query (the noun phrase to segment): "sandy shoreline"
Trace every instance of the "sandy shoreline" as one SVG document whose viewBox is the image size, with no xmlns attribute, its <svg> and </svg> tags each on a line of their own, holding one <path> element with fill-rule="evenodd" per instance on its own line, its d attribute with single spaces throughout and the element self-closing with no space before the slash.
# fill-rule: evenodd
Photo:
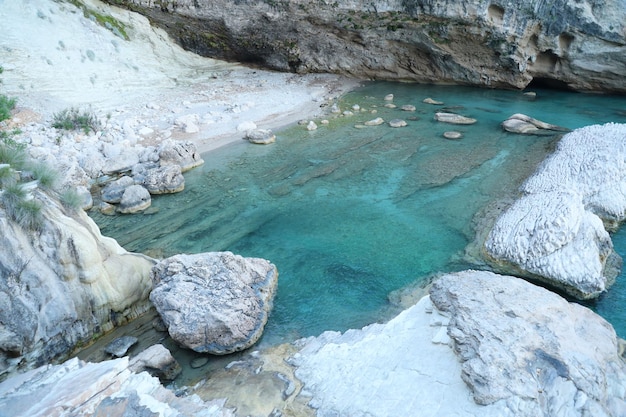
<svg viewBox="0 0 626 417">
<path fill-rule="evenodd" d="M 244 137 L 241 127 L 253 123 L 259 128 L 278 129 L 302 119 L 312 118 L 323 112 L 320 106 L 327 104 L 358 85 L 358 81 L 327 74 L 300 75 L 265 71 L 201 57 L 183 50 L 171 41 L 162 30 L 151 27 L 146 18 L 134 13 L 106 5 L 97 0 L 85 0 L 88 8 L 113 17 L 128 26 L 129 42 L 87 18 L 74 5 L 46 0 L 30 0 L 26 2 L 4 2 L 0 11 L 7 36 L 0 38 L 1 93 L 17 99 L 19 109 L 28 109 L 35 113 L 22 122 L 37 121 L 44 125 L 49 124 L 54 114 L 66 108 L 75 107 L 95 113 L 103 122 L 103 131 L 114 130 L 122 132 L 124 140 L 137 145 L 154 145 L 165 139 L 193 140 L 201 154 Z"/>
</svg>

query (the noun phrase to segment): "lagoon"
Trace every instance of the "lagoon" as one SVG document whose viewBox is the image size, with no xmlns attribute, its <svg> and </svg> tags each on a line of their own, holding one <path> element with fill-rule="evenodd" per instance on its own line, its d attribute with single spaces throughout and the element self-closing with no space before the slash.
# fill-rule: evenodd
<svg viewBox="0 0 626 417">
<path fill-rule="evenodd" d="M 503 91 L 454 86 L 436 86 L 376 82 L 367 84 L 341 98 L 339 108 L 355 113 L 349 116 L 326 115 L 330 123 L 310 132 L 303 126 L 294 126 L 278 131 L 276 144 L 261 146 L 242 141 L 204 154 L 205 165 L 186 173 L 186 189 L 181 193 L 153 198 L 152 207 L 144 214 L 109 216 L 91 213 L 105 235 L 111 236 L 127 249 L 162 258 L 173 254 L 228 250 L 246 256 L 266 258 L 277 265 L 280 274 L 277 296 L 261 344 L 276 344 L 319 334 L 326 330 L 347 330 L 390 318 L 401 308 L 389 294 L 408 286 L 426 284 L 436 273 L 486 267 L 465 250 L 474 238 L 474 227 L 491 205 L 515 196 L 517 188 L 553 148 L 558 136 L 524 136 L 504 132 L 498 124 L 516 112 L 572 129 L 591 124 L 626 121 L 626 97 L 597 96 L 539 89 L 535 99 L 516 91 Z M 620 306 L 626 292 L 626 278 L 620 277 L 611 291 L 590 306 L 611 322 L 621 337 L 626 337 L 626 312 Z M 479 120 L 475 125 L 455 126 L 434 121 L 433 114 L 443 108 Z M 387 124 L 362 128 L 354 127 L 377 117 L 406 120 L 407 127 L 392 128 Z M 626 233 L 618 232 L 615 246 L 623 257 L 626 252 Z M 446 140 L 442 133 L 453 129 L 464 134 L 460 140 Z M 427 96 L 445 104 L 439 105 L 422 103 Z M 415 111 L 400 110 L 404 104 L 414 105 Z M 393 102 L 383 100 L 387 94 L 394 94 Z"/>
</svg>

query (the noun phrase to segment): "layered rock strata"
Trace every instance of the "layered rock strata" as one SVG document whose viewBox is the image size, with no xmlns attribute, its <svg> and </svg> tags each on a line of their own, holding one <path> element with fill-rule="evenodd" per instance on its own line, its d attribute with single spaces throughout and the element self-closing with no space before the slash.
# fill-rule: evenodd
<svg viewBox="0 0 626 417">
<path fill-rule="evenodd" d="M 106 0 L 112 4 L 125 6 L 148 16 L 151 21 L 162 27 L 185 48 L 205 56 L 256 64 L 283 71 L 340 73 L 363 78 L 395 80 L 411 80 L 428 83 L 457 83 L 503 88 L 524 88 L 534 80 L 540 83 L 577 90 L 626 92 L 623 78 L 626 74 L 626 10 L 620 0 L 590 1 L 545 1 L 527 0 L 518 2 L 429 0 L 425 1 L 353 1 L 345 0 L 312 2 L 307 0 L 262 1 L 130 0 Z"/>
<path fill-rule="evenodd" d="M 65 357 L 78 345 L 87 342 L 94 336 L 136 317 L 149 308 L 148 297 L 151 286 L 149 273 L 154 261 L 144 256 L 127 252 L 112 239 L 102 236 L 97 226 L 82 210 L 67 210 L 58 201 L 37 190 L 33 193 L 42 204 L 42 223 L 38 231 L 25 230 L 7 218 L 4 209 L 0 208 L 0 290 L 0 324 L 0 378 L 17 369 L 23 370 Z"/>
<path fill-rule="evenodd" d="M 612 284 L 621 266 L 621 260 L 614 250 L 607 228 L 612 229 L 626 217 L 626 125 L 610 123 L 605 125 L 596 125 L 578 129 L 564 136 L 553 153 L 521 187 L 522 196 L 500 215 L 490 232 L 484 246 L 487 258 L 496 268 L 537 279 L 565 291 L 575 297 L 586 299 L 596 297 Z"/>
</svg>

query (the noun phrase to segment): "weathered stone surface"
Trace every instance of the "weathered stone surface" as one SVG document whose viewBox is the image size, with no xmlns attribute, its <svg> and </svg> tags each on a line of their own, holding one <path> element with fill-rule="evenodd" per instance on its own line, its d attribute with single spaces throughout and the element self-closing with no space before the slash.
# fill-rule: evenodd
<svg viewBox="0 0 626 417">
<path fill-rule="evenodd" d="M 556 150 L 520 188 L 524 195 L 510 206 L 496 221 L 485 242 L 487 258 L 494 266 L 502 268 L 512 267 L 515 272 L 530 276 L 562 289 L 574 296 L 582 299 L 596 297 L 612 284 L 622 262 L 614 251 L 606 226 L 614 226 L 626 218 L 626 143 L 626 124 L 607 124 L 602 126 L 596 125 L 578 129 L 564 136 L 559 143 Z"/>
<path fill-rule="evenodd" d="M 133 336 L 123 336 L 114 340 L 105 347 L 105 352 L 116 357 L 121 357 L 125 356 L 128 351 L 133 345 L 137 343 L 138 339 Z"/>
<path fill-rule="evenodd" d="M 255 130 L 251 130 L 246 133 L 245 138 L 250 142 L 256 144 L 269 144 L 275 142 L 276 138 L 272 131 L 267 129 L 257 129 Z"/>
<path fill-rule="evenodd" d="M 157 344 L 149 347 L 130 360 L 129 369 L 136 373 L 146 371 L 152 375 L 157 377 L 162 380 L 170 381 L 175 379 L 181 373 L 182 369 L 178 363 L 167 348 L 161 344 Z"/>
<path fill-rule="evenodd" d="M 467 125 L 476 123 L 477 120 L 472 118 L 467 117 L 453 113 L 437 112 L 435 115 L 435 120 L 446 123 L 462 125 Z"/>
<path fill-rule="evenodd" d="M 158 152 L 160 164 L 162 166 L 176 165 L 180 167 L 183 173 L 204 163 L 204 161 L 198 152 L 194 143 L 190 141 L 180 141 L 166 140 L 159 145 Z"/>
<path fill-rule="evenodd" d="M 482 404 L 507 403 L 516 416 L 564 415 L 579 416 L 622 416 L 626 411 L 626 362 L 618 353 L 617 338 L 611 325 L 590 310 L 575 303 L 569 303 L 558 295 L 514 277 L 496 275 L 489 272 L 467 271 L 448 275 L 434 282 L 430 292 L 433 305 L 451 317 L 448 327 L 448 335 L 453 339 L 455 350 L 463 362 L 462 377 L 471 389 L 476 402 Z"/>
<path fill-rule="evenodd" d="M 261 335 L 270 312 L 277 284 L 278 273 L 274 265 L 265 260 L 257 258 L 246 258 L 227 252 L 214 252 L 194 255 L 177 255 L 159 262 L 152 270 L 151 275 L 154 287 L 150 298 L 165 323 L 172 338 L 182 345 L 199 352 L 218 354 L 226 354 L 245 349 L 255 343 Z"/>
<path fill-rule="evenodd" d="M 447 131 L 443 133 L 444 138 L 453 140 L 457 139 L 461 139 L 463 135 L 462 134 L 461 132 L 455 131 Z"/>
<path fill-rule="evenodd" d="M 107 184 L 101 191 L 101 196 L 102 200 L 108 203 L 115 204 L 120 202 L 125 191 L 129 186 L 134 185 L 134 179 L 128 176 L 122 176 L 122 177 L 114 181 Z"/>
<path fill-rule="evenodd" d="M 380 125 L 384 123 L 384 119 L 380 117 L 377 117 L 377 118 L 367 121 L 363 123 L 366 126 L 376 126 Z"/>
<path fill-rule="evenodd" d="M 476 271 L 467 271 L 445 276 L 434 283 L 430 298 L 426 297 L 385 324 L 374 324 L 359 330 L 350 330 L 344 333 L 331 332 L 296 342 L 300 349 L 289 361 L 296 366 L 295 375 L 303 384 L 301 397 L 308 399 L 319 415 L 412 417 L 417 414 L 438 417 L 457 415 L 478 417 L 493 416 L 529 417 L 544 416 L 623 416 L 626 404 L 626 365 L 618 353 L 615 333 L 607 322 L 586 308 L 569 303 L 555 294 L 517 278 Z"/>
<path fill-rule="evenodd" d="M 390 121 L 389 122 L 389 126 L 393 128 L 405 127 L 407 126 L 407 122 L 405 120 L 399 119 L 394 119 Z"/>
<path fill-rule="evenodd" d="M 140 212 L 151 206 L 151 197 L 149 191 L 141 185 L 132 185 L 125 190 L 119 205 L 116 210 L 121 213 L 128 214 Z"/>
<path fill-rule="evenodd" d="M 143 174 L 143 181 L 142 185 L 147 189 L 149 193 L 155 195 L 162 194 L 175 193 L 184 190 L 185 185 L 185 181 L 180 165 L 167 165 L 160 167 L 146 170 Z"/>
<path fill-rule="evenodd" d="M 108 0 L 111 4 L 124 5 L 143 13 L 166 30 L 186 48 L 203 55 L 241 62 L 255 62 L 280 71 L 341 73 L 364 79 L 412 80 L 422 82 L 452 82 L 493 87 L 524 88 L 532 81 L 580 90 L 626 91 L 623 79 L 626 74 L 626 11 L 621 0 L 606 0 L 600 3 L 589 0 L 549 2 L 524 1 L 499 3 L 490 0 L 468 1 L 434 0 L 418 1 L 396 0 L 318 2 L 313 5 L 307 0 L 272 2 L 178 0 L 174 2 L 157 2 L 150 0 Z"/>
<path fill-rule="evenodd" d="M 552 134 L 560 132 L 569 132 L 570 129 L 547 123 L 523 114 L 518 113 L 511 116 L 501 124 L 504 130 L 514 133 L 539 135 Z"/>
<path fill-rule="evenodd" d="M 103 237 L 92 219 L 81 210 L 77 212 L 65 210 L 58 202 L 39 192 L 35 197 L 42 201 L 43 221 L 39 232 L 34 233 L 21 229 L 8 220 L 0 208 L 0 277 L 0 297 L 3 306 L 0 311 L 0 376 L 18 369 L 24 370 L 66 356 L 77 344 L 88 342 L 94 335 L 134 318 L 149 307 L 148 294 L 151 287 L 149 272 L 153 262 L 147 257 L 127 252 L 112 239 Z"/>
<path fill-rule="evenodd" d="M 203 401 L 197 396 L 181 396 L 163 387 L 157 379 L 144 372 L 136 374 L 130 370 L 128 357 L 97 363 L 86 363 L 75 358 L 60 365 L 47 365 L 10 379 L 0 384 L 0 412 L 1 416 L 22 417 L 51 417 L 90 416 L 131 417 L 164 416 L 215 417 L 234 417 L 234 410 L 225 408 L 225 400 Z"/>
</svg>

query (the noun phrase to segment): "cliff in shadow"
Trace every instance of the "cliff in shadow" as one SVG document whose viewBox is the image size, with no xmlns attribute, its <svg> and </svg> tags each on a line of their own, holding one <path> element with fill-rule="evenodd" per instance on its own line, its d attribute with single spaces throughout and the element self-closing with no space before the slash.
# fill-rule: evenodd
<svg viewBox="0 0 626 417">
<path fill-rule="evenodd" d="M 338 73 L 362 78 L 476 85 L 498 88 L 524 88 L 532 83 L 576 90 L 626 93 L 623 78 L 626 74 L 626 9 L 622 0 L 526 0 L 518 2 L 505 2 L 497 0 L 461 1 L 437 0 L 335 0 L 215 0 L 104 0 L 110 3 L 138 11 L 163 28 L 183 47 L 201 55 L 258 65 L 271 69 L 301 73 L 320 72 Z"/>
</svg>

